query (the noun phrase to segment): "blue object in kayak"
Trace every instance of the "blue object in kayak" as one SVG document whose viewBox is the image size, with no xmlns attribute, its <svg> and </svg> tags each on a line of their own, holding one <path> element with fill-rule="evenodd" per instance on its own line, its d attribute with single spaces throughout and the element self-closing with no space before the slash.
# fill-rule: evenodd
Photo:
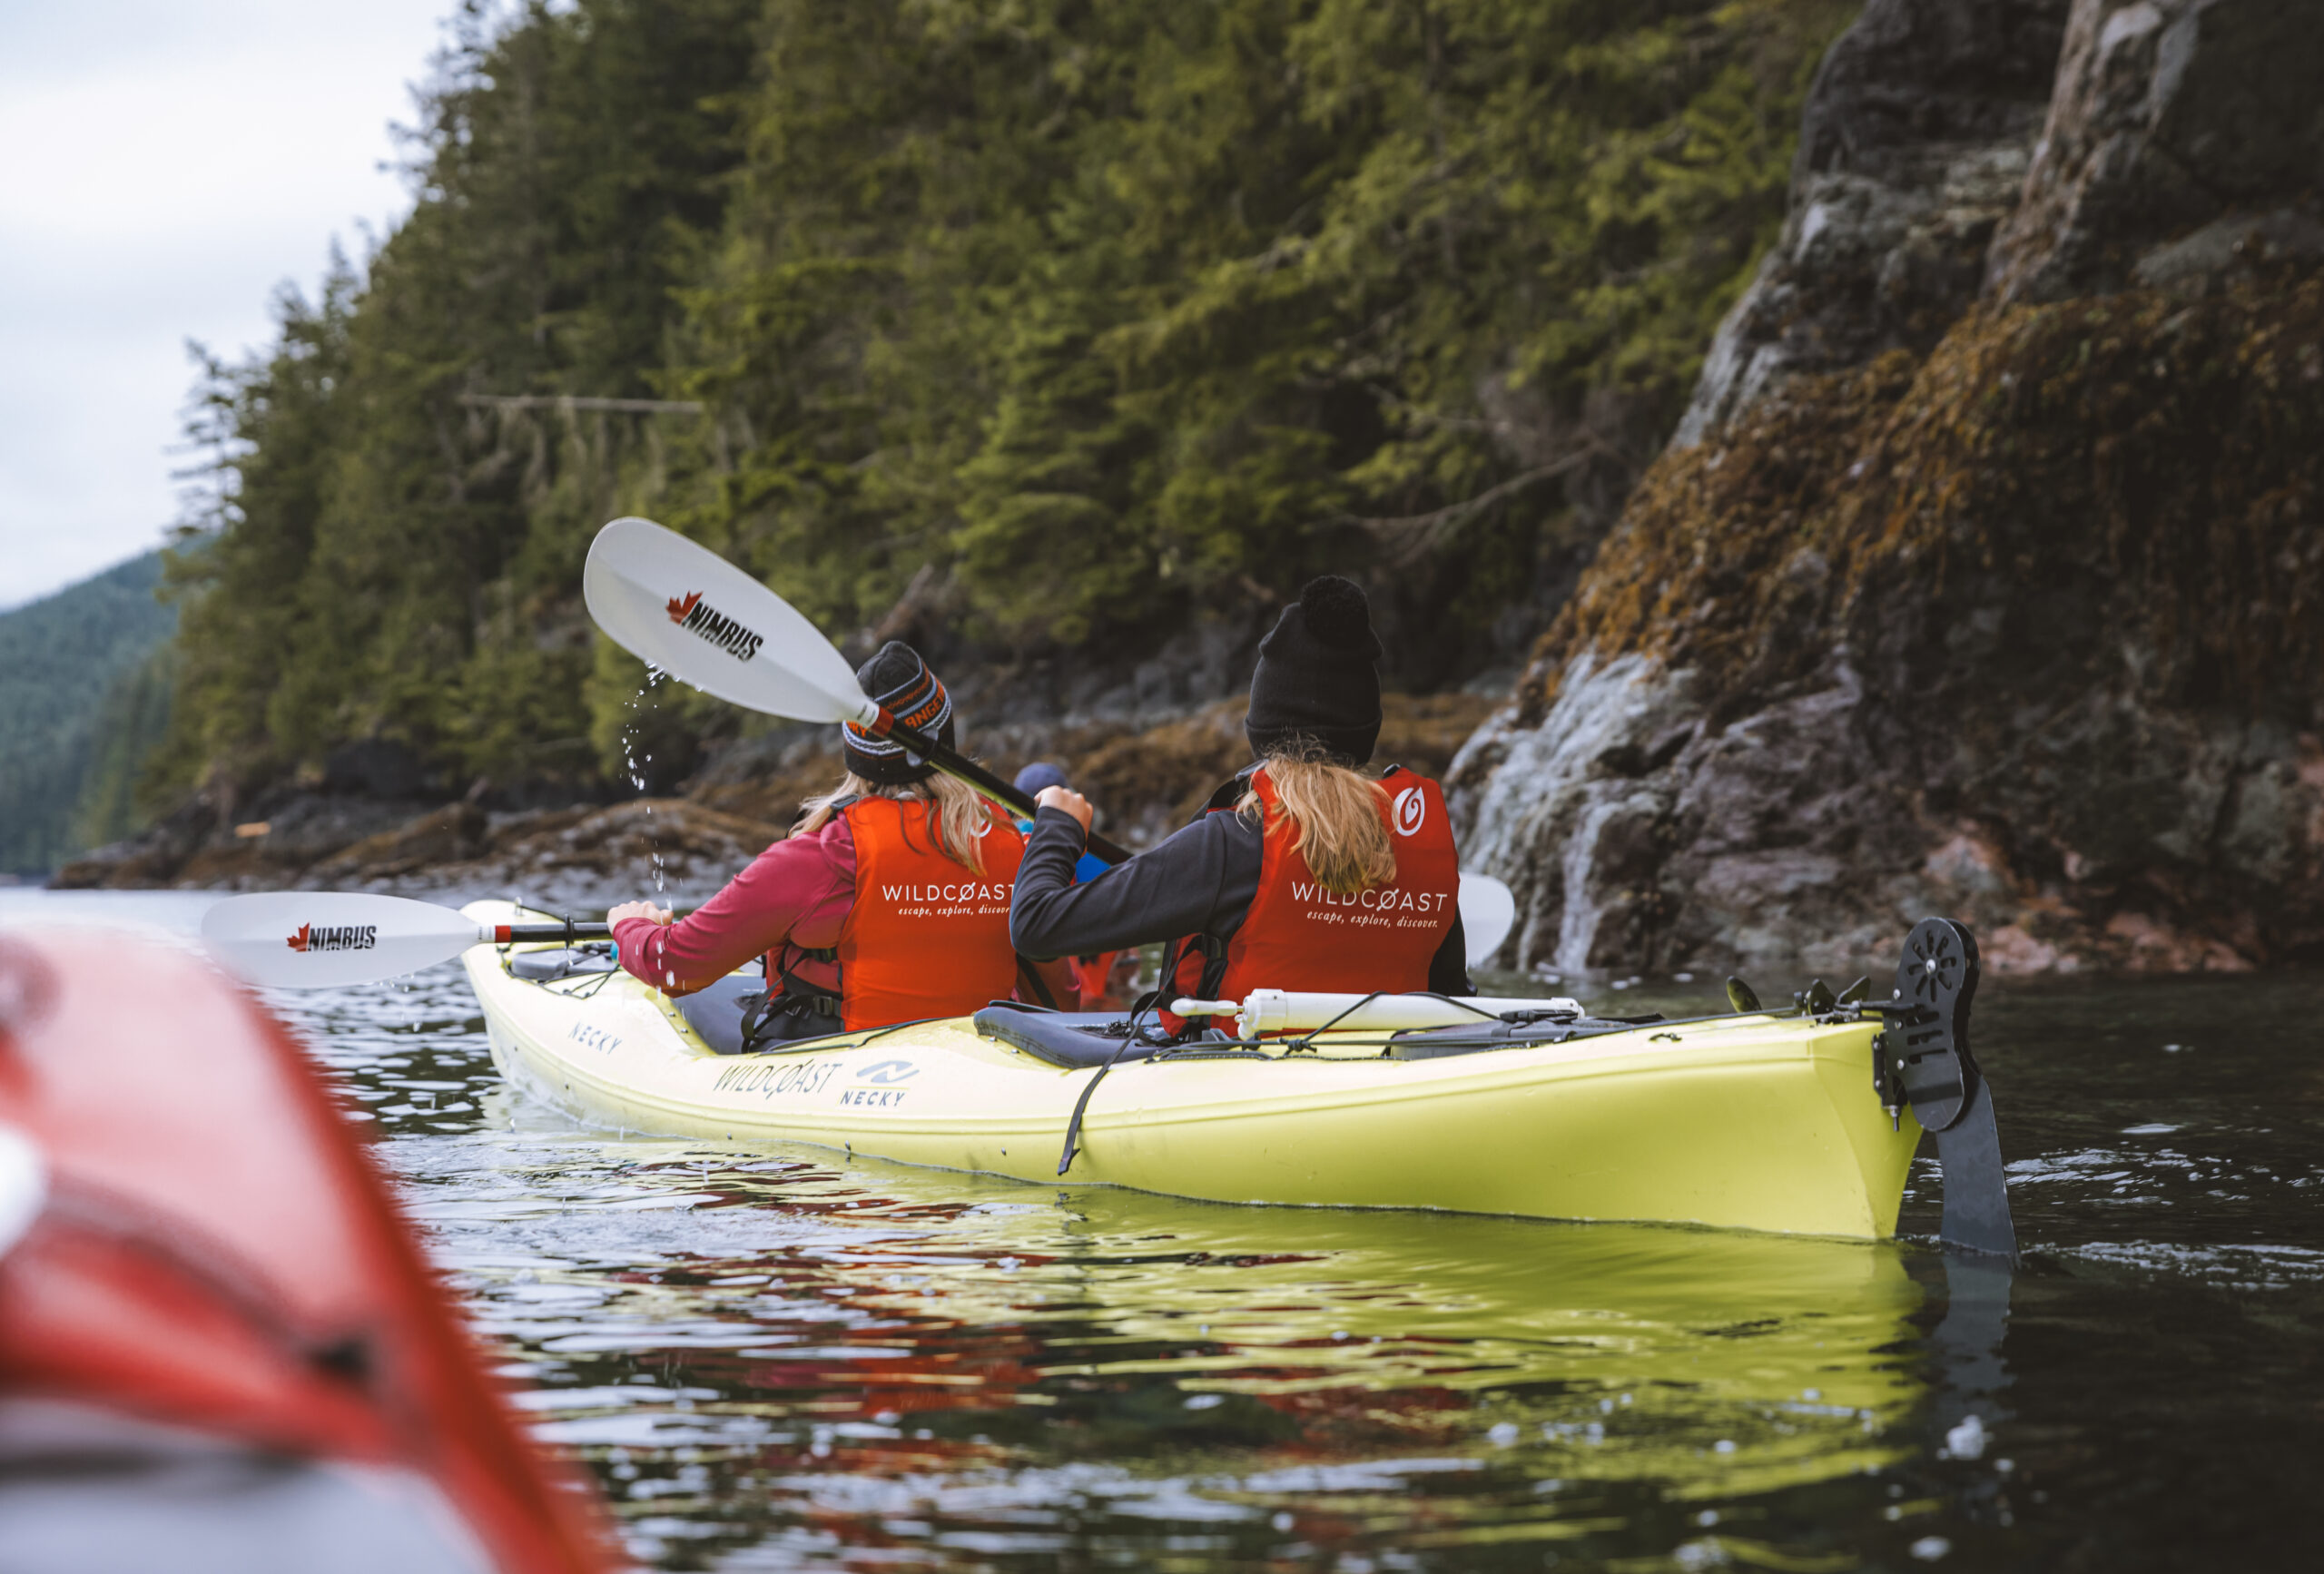
<svg viewBox="0 0 2324 1574">
<path fill-rule="evenodd" d="M 1094 854 L 1085 851 L 1078 861 L 1074 872 L 1073 883 L 1088 883 L 1114 867 Z M 1032 829 L 1032 821 L 1020 820 L 1016 822 L 1021 833 L 1029 834 Z"/>
</svg>

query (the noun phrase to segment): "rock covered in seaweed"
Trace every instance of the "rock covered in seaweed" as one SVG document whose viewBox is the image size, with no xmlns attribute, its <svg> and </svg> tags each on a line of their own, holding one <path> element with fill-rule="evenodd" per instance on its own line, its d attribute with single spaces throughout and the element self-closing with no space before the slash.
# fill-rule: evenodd
<svg viewBox="0 0 2324 1574">
<path fill-rule="evenodd" d="M 1471 860 L 1511 880 L 1521 900 L 1512 960 L 1576 969 L 1797 958 L 1832 966 L 1882 951 L 1922 911 L 1952 911 L 1980 929 L 2000 969 L 2233 968 L 2324 954 L 2324 286 L 2301 243 L 2315 192 L 2278 182 L 2231 211 L 2174 210 L 2174 231 L 2138 207 L 2111 241 L 2063 232 L 2103 204 L 2050 221 L 2000 214 L 1993 277 L 2004 280 L 2044 232 L 2058 257 L 2110 258 L 2104 276 L 2052 271 L 2082 288 L 2129 279 L 2158 289 L 1957 306 L 1927 345 L 1866 305 L 1865 268 L 1819 275 L 1779 253 L 1724 330 L 1689 428 L 1651 471 L 1506 710 L 1464 750 L 1454 780 Z M 1874 5 L 1835 49 L 1811 99 L 1788 244 L 1832 187 L 1815 150 L 1833 143 L 1937 211 L 1957 163 L 1959 118 L 1940 96 L 1924 121 L 1896 108 L 1933 74 L 1898 39 L 1958 37 L 1992 3 L 1949 5 Z M 2084 136 L 2089 40 L 2132 7 L 2079 0 L 2045 125 L 2053 142 Z M 2230 106 L 2178 101 L 2176 125 L 2211 114 L 2277 124 L 2295 143 L 2316 117 L 2304 94 L 2251 97 Z M 2193 57 L 2176 65 L 2182 84 L 2224 81 L 2201 54 L 2230 3 L 2162 7 Z M 1923 157 L 1895 147 L 1895 127 L 1920 123 L 1941 133 Z M 1757 336 L 1767 373 L 1741 387 L 1732 363 Z M 1779 321 L 1842 329 L 1784 340 Z M 1988 124 L 2024 135 L 2024 115 L 1996 111 Z"/>
<path fill-rule="evenodd" d="M 1873 0 L 1820 64 L 1805 111 L 1786 225 L 1750 288 L 1720 326 L 1674 442 L 1691 446 L 1792 376 L 1857 366 L 1893 348 L 1925 353 L 1978 295 L 1991 238 L 2016 204 L 2047 106 L 2069 0 Z"/>
</svg>

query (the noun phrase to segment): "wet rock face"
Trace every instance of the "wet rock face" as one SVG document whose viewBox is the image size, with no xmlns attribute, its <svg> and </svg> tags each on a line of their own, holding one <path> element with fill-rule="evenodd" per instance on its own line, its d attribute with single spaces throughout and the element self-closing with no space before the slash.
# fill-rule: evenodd
<svg viewBox="0 0 2324 1574">
<path fill-rule="evenodd" d="M 1469 864 L 1514 878 L 1521 915 L 1508 961 L 1567 975 L 1636 968 L 1669 970 L 1694 963 L 1805 963 L 1831 969 L 1869 963 L 1893 949 L 1905 926 L 1896 917 L 1926 905 L 1923 884 L 1900 874 L 1920 841 L 1910 812 L 1866 759 L 1862 681 L 1841 662 L 1829 687 L 1816 688 L 1719 729 L 1708 721 L 1696 671 L 1669 668 L 1632 653 L 1599 667 L 1585 656 L 1567 674 L 1550 713 L 1531 727 L 1509 712 L 1479 734 L 1456 767 Z"/>
<path fill-rule="evenodd" d="M 2324 13 L 2293 0 L 2076 0 L 2068 26 L 2054 93 L 2019 205 L 1995 242 L 1990 265 L 1992 290 L 2001 300 L 2048 300 L 2121 287 L 2130 282 L 2140 254 L 2228 208 L 2258 208 L 2324 191 Z M 2288 209 L 2271 226 L 2279 245 L 2314 244 Z"/>
<path fill-rule="evenodd" d="M 1805 959 L 1825 967 L 1876 959 L 1911 917 L 1940 910 L 1979 928 L 1998 969 L 2230 968 L 2324 956 L 2324 277 L 2310 276 L 2189 303 L 2151 292 L 1975 312 L 1919 366 L 1898 353 L 1856 375 L 1800 380 L 1730 424 L 1717 440 L 1659 463 L 1514 703 L 1470 743 L 1452 772 L 1466 852 L 1517 888 L 1525 919 L 1512 959 L 1567 970 Z"/>
<path fill-rule="evenodd" d="M 1521 921 L 1503 960 L 1570 971 L 1709 964 L 1847 966 L 1881 959 L 1913 919 L 1935 910 L 1970 921 L 1996 969 L 2231 969 L 2324 956 L 2324 217 L 2317 210 L 2324 30 L 2313 7 L 2249 0 L 1874 1 L 1818 73 L 1783 240 L 1718 336 L 1685 426 L 1646 479 L 1506 707 L 1467 746 L 1452 773 L 1466 854 L 1517 888 Z"/>
<path fill-rule="evenodd" d="M 1925 352 L 1978 296 L 1994 230 L 2016 205 L 2047 107 L 2070 0 L 1873 0 L 1821 64 L 1805 111 L 1787 225 L 1752 286 L 1721 327 L 1674 442 L 1689 447 L 1792 376 L 1858 365 L 1892 348 Z"/>
</svg>

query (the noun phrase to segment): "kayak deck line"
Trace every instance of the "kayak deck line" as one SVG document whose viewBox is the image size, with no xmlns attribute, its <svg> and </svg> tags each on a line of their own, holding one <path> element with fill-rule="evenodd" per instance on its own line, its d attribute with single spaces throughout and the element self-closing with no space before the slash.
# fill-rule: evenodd
<svg viewBox="0 0 2324 1574">
<path fill-rule="evenodd" d="M 1890 1109 L 1883 1050 L 1905 1006 L 1885 1016 L 1851 1008 L 1623 1025 L 1551 1042 L 1512 1038 L 1456 1053 L 1396 1058 L 1412 1035 L 1368 1029 L 1299 1041 L 1238 1041 L 1235 1057 L 1164 1054 L 1120 1062 L 1091 1095 L 1070 1179 L 1201 1199 L 1251 1204 L 1430 1209 L 1535 1217 L 1687 1224 L 1869 1239 L 1893 1236 L 1906 1175 L 1923 1130 L 1911 1101 Z M 859 1031 L 733 1057 L 712 1052 L 669 998 L 622 971 L 538 981 L 511 972 L 524 948 L 479 945 L 464 954 L 501 1071 L 578 1120 L 630 1132 L 814 1146 L 931 1167 L 989 1173 L 1050 1185 L 1072 1109 L 1095 1071 L 1053 1063 L 958 1018 Z M 480 922 L 513 922 L 522 910 L 484 902 L 465 910 Z"/>
</svg>

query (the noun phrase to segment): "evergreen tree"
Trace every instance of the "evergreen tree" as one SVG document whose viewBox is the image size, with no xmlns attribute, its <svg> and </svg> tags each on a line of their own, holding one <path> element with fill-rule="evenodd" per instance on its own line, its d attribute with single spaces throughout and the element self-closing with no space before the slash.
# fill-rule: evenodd
<svg viewBox="0 0 2324 1574">
<path fill-rule="evenodd" d="M 76 810 L 92 790 L 118 790 L 153 736 L 153 711 L 167 709 L 167 686 L 133 703 L 123 695 L 149 668 L 158 674 L 175 618 L 154 596 L 161 573 L 160 553 L 149 553 L 0 616 L 0 873 L 44 878 L 62 860 L 130 825 L 113 818 L 76 824 Z M 119 729 L 125 707 L 134 709 L 143 734 L 129 737 Z"/>
<path fill-rule="evenodd" d="M 336 269 L 314 301 L 285 296 L 275 349 L 246 366 L 208 365 L 200 409 L 226 475 L 202 553 L 174 569 L 185 609 L 173 724 L 153 782 L 281 778 L 353 737 L 398 736 L 461 779 L 680 774 L 721 708 L 674 694 L 641 703 L 638 666 L 592 639 L 576 595 L 586 540 L 614 513 L 653 513 L 750 567 L 834 632 L 869 625 L 918 579 L 986 654 L 1113 651 L 1210 610 L 1285 595 L 1318 568 L 1374 573 L 1407 684 L 1457 681 L 1494 655 L 1492 627 L 1589 546 L 1675 417 L 1710 332 L 1777 227 L 1805 79 L 1850 8 L 1827 0 L 1203 0 L 1166 6 L 1079 0 L 590 0 L 490 22 L 476 0 L 457 19 L 412 148 L 418 204 L 360 276 Z M 694 402 L 698 414 L 556 406 L 560 398 Z"/>
</svg>

